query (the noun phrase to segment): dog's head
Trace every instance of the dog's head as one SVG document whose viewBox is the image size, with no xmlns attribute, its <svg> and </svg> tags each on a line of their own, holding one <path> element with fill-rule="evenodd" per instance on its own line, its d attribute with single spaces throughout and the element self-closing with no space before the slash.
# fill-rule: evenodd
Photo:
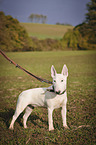
<svg viewBox="0 0 96 145">
<path fill-rule="evenodd" d="M 68 70 L 66 65 L 64 65 L 62 70 L 61 74 L 57 74 L 57 73 L 53 65 L 52 64 L 51 71 L 51 75 L 53 79 L 53 81 L 54 91 L 58 94 L 62 94 L 63 91 L 66 90 L 66 86 L 68 74 Z"/>
</svg>

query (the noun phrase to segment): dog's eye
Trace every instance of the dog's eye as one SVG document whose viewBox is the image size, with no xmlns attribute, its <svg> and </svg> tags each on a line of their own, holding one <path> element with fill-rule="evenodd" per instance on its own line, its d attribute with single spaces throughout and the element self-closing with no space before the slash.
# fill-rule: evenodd
<svg viewBox="0 0 96 145">
<path fill-rule="evenodd" d="M 63 82 L 63 80 L 60 81 Z"/>
<path fill-rule="evenodd" d="M 53 81 L 56 82 L 56 80 Z"/>
</svg>

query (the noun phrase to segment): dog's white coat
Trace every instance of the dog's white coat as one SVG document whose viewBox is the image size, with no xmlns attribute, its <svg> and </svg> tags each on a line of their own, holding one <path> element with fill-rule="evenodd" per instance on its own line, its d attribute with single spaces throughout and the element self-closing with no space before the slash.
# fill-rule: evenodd
<svg viewBox="0 0 96 145">
<path fill-rule="evenodd" d="M 36 107 L 40 106 L 48 108 L 48 115 L 49 131 L 52 130 L 54 130 L 53 123 L 52 114 L 54 109 L 62 107 L 61 114 L 62 114 L 63 126 L 66 128 L 68 128 L 66 121 L 66 111 L 67 95 L 66 91 L 65 91 L 63 95 L 62 93 L 65 89 L 66 90 L 68 72 L 66 65 L 64 65 L 62 70 L 61 74 L 57 74 L 55 69 L 53 65 L 52 64 L 51 71 L 51 75 L 53 79 L 54 92 L 47 91 L 49 88 L 49 90 L 52 89 L 52 86 L 51 86 L 47 88 L 40 88 L 30 89 L 22 92 L 19 96 L 17 103 L 15 114 L 14 114 L 9 128 L 12 129 L 14 128 L 14 123 L 17 118 L 20 114 L 20 113 L 24 111 L 25 107 L 26 108 L 25 113 L 23 117 L 23 120 L 24 128 L 27 128 L 26 122 L 33 109 L 27 106 L 30 104 L 34 107 Z"/>
</svg>

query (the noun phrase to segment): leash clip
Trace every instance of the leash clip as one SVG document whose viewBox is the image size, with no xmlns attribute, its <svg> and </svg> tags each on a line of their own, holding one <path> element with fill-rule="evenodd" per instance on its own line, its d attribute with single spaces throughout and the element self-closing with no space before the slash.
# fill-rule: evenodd
<svg viewBox="0 0 96 145">
<path fill-rule="evenodd" d="M 16 69 L 18 66 L 18 64 L 16 64 Z"/>
</svg>

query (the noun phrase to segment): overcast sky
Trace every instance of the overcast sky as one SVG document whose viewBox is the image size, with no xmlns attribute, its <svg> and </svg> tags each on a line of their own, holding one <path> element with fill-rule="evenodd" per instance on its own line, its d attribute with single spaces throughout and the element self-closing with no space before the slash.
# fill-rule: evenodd
<svg viewBox="0 0 96 145">
<path fill-rule="evenodd" d="M 57 22 L 61 23 L 65 23 L 72 24 L 74 26 L 75 26 L 81 23 L 85 20 L 85 13 L 87 13 L 86 4 L 91 1 L 89 0 L 0 0 L 0 11 L 3 11 L 6 15 L 10 15 L 17 19 L 21 22 L 28 22 L 28 18 L 32 13 L 46 15 L 47 17 L 47 24 L 56 24 Z"/>
</svg>

